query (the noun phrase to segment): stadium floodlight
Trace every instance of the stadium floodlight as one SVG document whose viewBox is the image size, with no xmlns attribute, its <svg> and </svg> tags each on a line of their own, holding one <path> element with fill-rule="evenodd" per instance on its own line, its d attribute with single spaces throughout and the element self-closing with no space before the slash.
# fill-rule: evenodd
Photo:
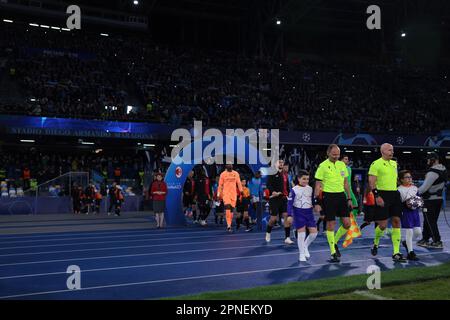
<svg viewBox="0 0 450 320">
<path fill-rule="evenodd" d="M 86 145 L 93 145 L 96 143 L 93 142 L 81 141 L 81 144 Z"/>
<path fill-rule="evenodd" d="M 401 35 L 401 37 L 406 37 L 406 33 L 404 32 L 402 32 Z"/>
<path fill-rule="evenodd" d="M 51 26 L 51 29 L 58 30 L 62 29 L 59 27 Z"/>
<path fill-rule="evenodd" d="M 366 150 L 362 151 L 362 153 L 371 153 L 373 152 L 369 150 Z"/>
<path fill-rule="evenodd" d="M 9 23 L 13 23 L 13 20 L 5 19 L 3 19 L 3 22 Z"/>
<path fill-rule="evenodd" d="M 354 151 L 352 150 L 346 150 L 345 153 L 354 153 Z"/>
<path fill-rule="evenodd" d="M 61 30 L 66 31 L 70 31 L 70 29 L 66 28 L 61 28 Z"/>
<path fill-rule="evenodd" d="M 108 37 L 110 35 L 105 33 L 100 33 L 101 37 L 102 36 Z"/>
<path fill-rule="evenodd" d="M 39 24 L 33 23 L 29 23 L 29 25 L 35 27 L 39 27 Z"/>
<path fill-rule="evenodd" d="M 33 143 L 36 141 L 34 140 L 21 139 L 20 142 L 27 143 Z"/>
<path fill-rule="evenodd" d="M 133 4 L 137 6 L 138 4 L 139 6 L 139 1 L 138 0 L 134 0 L 133 3 Z"/>
<path fill-rule="evenodd" d="M 47 25 L 40 25 L 40 27 L 48 29 L 51 27 Z"/>
<path fill-rule="evenodd" d="M 281 25 L 281 20 L 276 20 L 276 24 L 279 25 Z"/>
<path fill-rule="evenodd" d="M 153 144 L 143 144 L 144 147 L 154 147 L 157 145 Z"/>
<path fill-rule="evenodd" d="M 413 152 L 409 151 L 403 151 L 403 154 L 410 154 Z"/>
</svg>

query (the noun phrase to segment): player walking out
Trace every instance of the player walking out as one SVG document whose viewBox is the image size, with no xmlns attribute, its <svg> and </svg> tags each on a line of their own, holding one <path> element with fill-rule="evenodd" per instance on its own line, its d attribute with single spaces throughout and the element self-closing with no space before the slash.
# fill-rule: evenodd
<svg viewBox="0 0 450 320">
<path fill-rule="evenodd" d="M 284 217 L 285 237 L 285 244 L 289 244 L 289 245 L 294 243 L 290 238 L 290 226 L 292 223 L 292 217 L 289 217 L 287 213 L 287 200 L 290 190 L 289 181 L 287 173 L 283 172 L 284 160 L 278 160 L 277 166 L 278 170 L 275 174 L 268 177 L 267 186 L 268 191 L 269 189 L 269 199 L 270 213 L 271 217 L 267 226 L 266 235 L 266 242 L 271 242 L 271 232 L 274 225 L 277 221 L 280 214 Z"/>
<path fill-rule="evenodd" d="M 243 189 L 242 196 L 237 207 L 238 217 L 236 220 L 237 225 L 237 229 L 239 229 L 240 225 L 243 221 L 246 227 L 246 232 L 252 231 L 251 230 L 249 216 L 250 199 L 251 199 L 249 187 L 248 189 L 247 185 L 247 181 L 244 179 L 241 181 Z"/>
<path fill-rule="evenodd" d="M 230 234 L 232 231 L 231 224 L 232 226 L 233 215 L 232 211 L 236 206 L 238 194 L 238 190 L 242 194 L 243 190 L 240 178 L 239 173 L 233 170 L 233 166 L 231 162 L 227 162 L 226 166 L 226 170 L 221 174 L 219 179 L 218 194 L 217 192 L 218 198 L 223 200 L 224 205 L 226 213 L 227 230 Z"/>
</svg>

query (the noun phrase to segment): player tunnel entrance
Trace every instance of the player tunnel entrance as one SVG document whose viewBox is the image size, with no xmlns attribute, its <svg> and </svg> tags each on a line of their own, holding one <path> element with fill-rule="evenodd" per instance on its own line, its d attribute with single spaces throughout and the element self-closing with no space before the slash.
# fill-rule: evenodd
<svg viewBox="0 0 450 320">
<path fill-rule="evenodd" d="M 189 173 L 198 165 L 204 163 L 202 157 L 198 158 L 198 159 L 193 156 L 190 161 L 182 161 L 180 154 L 187 148 L 193 148 L 193 143 L 191 143 L 182 150 L 178 156 L 174 159 L 169 167 L 165 176 L 165 181 L 168 188 L 168 193 L 166 199 L 166 205 L 167 221 L 168 225 L 177 226 L 186 225 L 186 219 L 183 212 L 183 187 Z M 264 158 L 264 155 L 260 153 L 258 149 L 251 144 L 245 141 L 245 148 L 234 149 L 233 153 L 227 153 L 228 149 L 225 143 L 222 150 L 216 150 L 215 154 L 215 158 L 228 156 L 236 158 L 234 166 L 237 168 L 241 168 L 250 174 L 253 174 L 259 170 L 264 174 L 267 170 L 267 165 L 262 164 L 259 160 Z M 248 162 L 248 154 L 251 152 L 256 152 L 258 161 L 254 164 Z M 202 148 L 206 148 L 204 144 Z M 221 172 L 217 172 L 218 176 Z"/>
</svg>

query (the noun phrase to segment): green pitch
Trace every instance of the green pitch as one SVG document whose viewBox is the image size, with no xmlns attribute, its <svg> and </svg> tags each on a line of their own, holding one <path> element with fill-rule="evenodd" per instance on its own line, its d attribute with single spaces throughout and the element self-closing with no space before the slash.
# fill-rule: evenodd
<svg viewBox="0 0 450 320">
<path fill-rule="evenodd" d="M 381 272 L 381 290 L 368 290 L 366 286 L 368 275 L 358 275 L 297 282 L 281 285 L 266 286 L 240 290 L 205 293 L 197 295 L 176 297 L 172 299 L 189 300 L 244 300 L 283 299 L 360 299 L 378 300 L 389 299 L 450 299 L 450 263 L 445 263 L 438 266 L 426 267 L 414 267 Z"/>
</svg>

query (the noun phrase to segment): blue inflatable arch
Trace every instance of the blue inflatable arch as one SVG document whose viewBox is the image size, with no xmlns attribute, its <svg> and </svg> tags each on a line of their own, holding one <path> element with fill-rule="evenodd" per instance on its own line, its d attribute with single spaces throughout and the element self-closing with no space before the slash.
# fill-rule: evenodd
<svg viewBox="0 0 450 320">
<path fill-rule="evenodd" d="M 181 161 L 173 161 L 169 167 L 165 176 L 165 181 L 168 188 L 168 193 L 166 199 L 166 220 L 168 225 L 185 225 L 186 221 L 184 216 L 182 203 L 183 189 L 184 184 L 190 171 L 192 171 L 195 165 L 203 163 L 202 159 L 197 159 L 193 154 L 191 163 L 185 163 Z M 244 163 L 249 166 L 253 173 L 259 170 L 261 170 L 262 175 L 265 175 L 267 165 L 261 164 L 260 159 L 263 159 L 263 156 L 257 148 L 246 140 L 242 144 L 246 148 L 237 148 L 238 144 L 237 141 L 242 138 L 235 138 L 234 149 L 234 153 L 227 153 L 228 149 L 225 142 L 222 150 L 216 150 L 215 157 L 231 156 L 236 158 L 239 162 Z M 257 164 L 249 164 L 248 162 L 250 151 L 257 155 Z M 176 160 L 180 160 L 180 154 L 182 154 L 185 149 L 190 148 L 193 150 L 194 142 L 189 144 L 189 145 L 182 149 Z M 203 142 L 202 151 L 202 156 L 205 147 L 208 143 Z"/>
</svg>

